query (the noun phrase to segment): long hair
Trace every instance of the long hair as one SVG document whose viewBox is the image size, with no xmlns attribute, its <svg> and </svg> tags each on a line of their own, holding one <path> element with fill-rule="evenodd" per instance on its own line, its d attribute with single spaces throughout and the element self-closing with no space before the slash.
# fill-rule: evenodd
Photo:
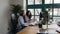
<svg viewBox="0 0 60 34">
<path fill-rule="evenodd" d="M 26 16 L 27 15 L 30 20 L 32 16 L 31 12 L 29 10 L 26 12 Z M 30 16 L 29 13 L 29 11 L 30 12 Z"/>
</svg>

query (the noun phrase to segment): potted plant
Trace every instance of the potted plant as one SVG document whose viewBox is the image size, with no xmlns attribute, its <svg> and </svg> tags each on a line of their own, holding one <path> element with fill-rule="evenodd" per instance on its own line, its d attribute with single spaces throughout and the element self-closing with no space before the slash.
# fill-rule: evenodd
<svg viewBox="0 0 60 34">
<path fill-rule="evenodd" d="M 42 25 L 40 20 L 38 23 L 39 28 L 42 28 Z"/>
<path fill-rule="evenodd" d="M 47 28 L 48 24 L 48 12 L 46 10 L 43 14 L 43 18 L 42 23 L 41 21 L 42 27 L 43 29 L 47 29 L 48 27 Z"/>
<path fill-rule="evenodd" d="M 47 26 L 48 20 L 48 12 L 46 11 L 42 13 L 42 17 L 39 23 L 39 28 L 46 29 L 47 29 L 48 24 Z"/>
<path fill-rule="evenodd" d="M 11 5 L 11 13 L 12 11 L 11 17 L 12 19 L 16 19 L 17 20 L 19 16 L 20 11 L 21 13 L 22 7 L 22 6 L 18 4 L 19 5 Z"/>
<path fill-rule="evenodd" d="M 47 22 L 45 21 L 40 22 L 42 23 L 42 29 L 47 29 Z"/>
<path fill-rule="evenodd" d="M 41 23 L 43 20 L 43 12 L 40 12 L 39 19 L 38 25 L 40 29 L 41 27 L 42 29 L 42 23 Z"/>
<path fill-rule="evenodd" d="M 20 12 L 22 8 L 21 5 L 11 5 L 11 10 L 13 14 L 21 13 Z"/>
<path fill-rule="evenodd" d="M 17 13 L 20 13 L 22 8 L 20 5 L 11 5 L 11 9 L 10 9 L 12 13 L 11 15 L 11 25 L 10 26 L 12 25 L 12 29 L 11 30 L 14 30 L 15 33 L 15 31 L 18 23 L 18 16 Z M 14 30 L 15 29 L 15 30 Z"/>
</svg>

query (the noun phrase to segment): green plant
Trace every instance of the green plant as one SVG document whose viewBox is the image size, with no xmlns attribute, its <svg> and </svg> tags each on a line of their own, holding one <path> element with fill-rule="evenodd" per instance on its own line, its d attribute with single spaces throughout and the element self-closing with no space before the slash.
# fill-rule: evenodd
<svg viewBox="0 0 60 34">
<path fill-rule="evenodd" d="M 48 19 L 48 12 L 46 10 L 43 14 L 43 21 L 42 19 L 41 24 L 45 25 L 46 23 L 47 25 Z"/>
<path fill-rule="evenodd" d="M 22 8 L 21 5 L 11 5 L 12 10 L 11 8 L 12 13 L 16 14 L 20 12 Z"/>
<path fill-rule="evenodd" d="M 46 21 L 42 21 L 41 24 L 44 25 L 48 23 Z"/>
</svg>

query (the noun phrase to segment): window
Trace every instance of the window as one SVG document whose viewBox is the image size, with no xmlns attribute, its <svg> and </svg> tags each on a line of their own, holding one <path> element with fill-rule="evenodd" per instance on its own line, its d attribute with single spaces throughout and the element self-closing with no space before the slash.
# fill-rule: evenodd
<svg viewBox="0 0 60 34">
<path fill-rule="evenodd" d="M 33 16 L 34 14 L 34 9 L 28 9 L 32 14 Z"/>
<path fill-rule="evenodd" d="M 34 19 L 34 16 L 32 16 L 31 19 Z"/>
<path fill-rule="evenodd" d="M 33 15 L 31 19 L 35 19 L 33 18 L 35 17 L 36 20 L 39 21 L 39 15 L 41 11 L 41 9 L 35 9 L 35 12 L 34 9 L 27 9 L 31 11 L 32 15 Z M 35 16 L 34 16 L 34 15 L 35 15 Z"/>
<path fill-rule="evenodd" d="M 41 9 L 35 9 L 35 15 L 39 15 L 41 11 Z"/>
<path fill-rule="evenodd" d="M 35 14 L 35 15 L 39 15 L 41 11 L 41 9 L 35 9 L 35 10 L 34 12 L 34 9 L 29 9 L 27 10 L 31 11 L 31 12 L 33 16 L 35 12 Z"/>
<path fill-rule="evenodd" d="M 35 9 L 35 17 L 36 21 L 39 21 L 39 17 L 41 10 L 42 9 Z M 36 15 L 37 15 L 37 16 L 36 17 Z"/>
<path fill-rule="evenodd" d="M 52 8 L 46 8 L 46 11 L 48 11 L 49 17 L 50 18 L 52 18 Z"/>
<path fill-rule="evenodd" d="M 28 0 L 28 5 L 33 5 L 34 4 L 34 0 Z"/>
<path fill-rule="evenodd" d="M 42 0 L 35 0 L 35 4 L 42 4 Z"/>
<path fill-rule="evenodd" d="M 60 3 L 60 0 L 54 0 L 54 3 Z"/>
<path fill-rule="evenodd" d="M 39 16 L 35 16 L 35 20 L 38 21 L 39 21 Z"/>
<path fill-rule="evenodd" d="M 54 8 L 54 12 L 53 15 L 56 16 L 60 16 L 60 8 Z"/>
<path fill-rule="evenodd" d="M 54 14 L 52 15 L 57 16 L 57 11 L 59 10 L 55 8 L 54 10 Z"/>
<path fill-rule="evenodd" d="M 52 15 L 52 8 L 50 9 L 51 8 L 47 8 L 46 11 L 48 11 L 49 15 Z"/>
<path fill-rule="evenodd" d="M 52 4 L 52 0 L 45 0 L 45 4 Z"/>
</svg>

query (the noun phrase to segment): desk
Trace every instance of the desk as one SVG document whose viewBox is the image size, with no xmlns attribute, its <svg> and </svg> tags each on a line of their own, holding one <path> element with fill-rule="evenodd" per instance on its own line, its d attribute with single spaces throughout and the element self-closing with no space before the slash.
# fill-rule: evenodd
<svg viewBox="0 0 60 34">
<path fill-rule="evenodd" d="M 32 26 L 33 27 L 29 26 L 20 31 L 15 34 L 37 34 L 37 31 L 40 29 L 38 27 Z M 52 28 L 48 30 L 54 30 Z M 60 33 L 56 33 L 59 34 L 60 34 Z"/>
<path fill-rule="evenodd" d="M 17 33 L 18 34 L 36 34 L 37 32 L 38 29 L 39 31 L 38 27 L 33 26 L 35 27 L 31 26 L 33 27 L 29 26 L 25 28 Z"/>
</svg>

